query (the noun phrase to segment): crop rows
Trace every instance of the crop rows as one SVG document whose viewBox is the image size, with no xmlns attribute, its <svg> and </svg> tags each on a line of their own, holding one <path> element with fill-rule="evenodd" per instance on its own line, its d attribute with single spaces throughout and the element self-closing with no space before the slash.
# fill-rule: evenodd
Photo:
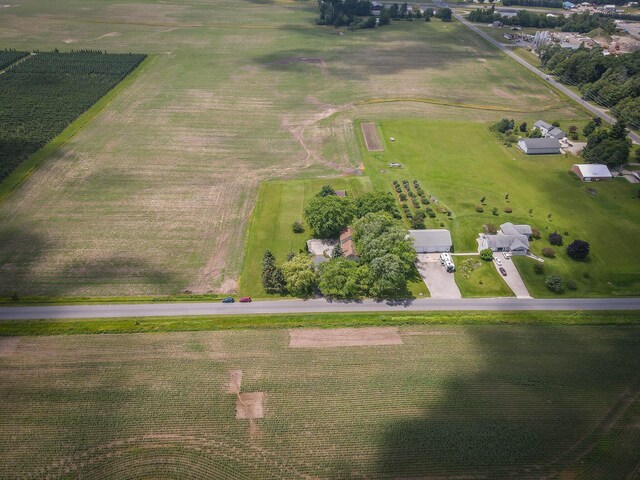
<svg viewBox="0 0 640 480">
<path fill-rule="evenodd" d="M 0 52 L 0 70 L 2 70 L 28 54 L 27 52 L 24 52 L 12 50 L 5 50 Z"/>
<path fill-rule="evenodd" d="M 602 437 L 601 425 L 613 425 L 611 443 L 624 442 L 624 457 L 609 478 L 620 477 L 634 465 L 634 456 L 640 446 L 640 436 L 627 428 L 637 420 L 638 402 L 628 392 L 638 388 L 640 333 L 635 327 L 614 328 L 468 327 L 439 326 L 402 328 L 403 345 L 309 349 L 289 349 L 287 331 L 202 332 L 177 334 L 37 337 L 20 339 L 13 352 L 5 350 L 0 358 L 0 422 L 9 434 L 0 437 L 0 477 L 5 478 L 336 478 L 389 478 L 434 475 L 484 476 L 488 478 L 541 478 L 569 468 L 603 472 L 578 457 Z M 241 392 L 265 392 L 264 419 L 235 420 L 236 396 L 226 393 L 231 369 L 243 370 Z"/>
<path fill-rule="evenodd" d="M 107 54 L 99 52 L 73 52 L 69 53 L 47 52 L 34 55 L 10 69 L 0 76 L 0 180 L 6 177 L 25 159 L 47 143 L 96 102 L 125 77 L 144 59 L 145 55 L 127 54 Z M 14 54 L 19 52 L 1 52 L 5 54 Z"/>
</svg>

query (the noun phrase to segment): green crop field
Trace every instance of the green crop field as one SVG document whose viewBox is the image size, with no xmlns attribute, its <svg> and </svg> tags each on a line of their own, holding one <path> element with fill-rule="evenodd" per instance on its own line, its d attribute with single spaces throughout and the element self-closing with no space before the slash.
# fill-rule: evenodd
<svg viewBox="0 0 640 480">
<path fill-rule="evenodd" d="M 164 2 L 100 0 L 25 0 L 3 9 L 0 18 L 0 50 L 38 51 L 91 49 L 119 53 L 137 52 L 152 55 L 142 74 L 103 107 L 92 121 L 61 145 L 0 207 L 0 296 L 122 296 L 235 291 L 243 262 L 246 228 L 262 180 L 340 175 L 356 171 L 361 162 L 353 119 L 406 118 L 466 119 L 470 121 L 494 121 L 503 116 L 540 112 L 552 118 L 579 118 L 578 110 L 537 79 L 456 22 L 400 22 L 377 30 L 352 32 L 314 25 L 317 9 L 316 1 L 231 2 Z"/>
<path fill-rule="evenodd" d="M 417 179 L 424 190 L 453 212 L 450 218 L 439 214 L 437 219 L 427 219 L 427 228 L 438 228 L 442 223 L 451 230 L 456 253 L 477 251 L 476 239 L 484 224 L 525 223 L 540 230 L 543 239 L 532 241 L 532 252 L 540 256 L 542 248 L 549 246 L 547 234 L 557 231 L 565 236 L 565 245 L 576 239 L 583 239 L 591 243 L 591 252 L 586 261 L 577 262 L 567 258 L 563 247 L 555 247 L 556 258 L 546 260 L 544 274 L 538 275 L 533 272 L 534 261 L 525 257 L 515 260 L 533 296 L 555 296 L 544 285 L 545 275 L 558 272 L 566 280 L 574 280 L 577 290 L 565 291 L 564 295 L 581 297 L 611 295 L 631 296 L 640 294 L 640 246 L 632 240 L 640 235 L 640 212 L 636 186 L 620 179 L 609 182 L 585 184 L 568 172 L 576 157 L 550 156 L 526 156 L 516 147 L 504 148 L 489 130 L 487 124 L 463 122 L 444 122 L 424 120 L 390 120 L 380 122 L 385 152 L 363 152 L 365 166 L 374 188 L 394 192 L 392 180 Z M 403 169 L 389 169 L 385 166 L 392 161 L 402 163 Z M 475 211 L 482 198 L 486 196 L 482 214 Z M 512 208 L 513 213 L 504 213 L 507 207 Z M 492 214 L 492 208 L 497 208 L 497 217 Z"/>
<path fill-rule="evenodd" d="M 59 134 L 81 114 L 89 108 L 134 69 L 144 59 L 145 55 L 123 54 L 107 54 L 96 52 L 83 52 L 67 53 L 45 52 L 33 55 L 9 69 L 0 78 L 0 181 L 7 177 L 21 162 L 41 148 L 49 141 Z M 19 57 L 19 52 L 5 52 Z"/>
<path fill-rule="evenodd" d="M 27 52 L 23 52 L 12 50 L 4 50 L 0 52 L 0 70 L 4 69 L 14 63 L 18 60 L 24 57 L 29 54 Z"/>
<path fill-rule="evenodd" d="M 393 345 L 312 348 L 313 343 L 290 349 L 288 330 L 273 330 L 0 338 L 0 476 L 5 479 L 32 478 L 66 479 L 201 478 L 443 478 L 632 478 L 638 466 L 640 446 L 640 376 L 640 332 L 637 326 L 572 327 L 520 326 L 437 326 L 391 327 L 377 332 Z M 245 409 L 249 393 L 262 393 L 261 411 Z M 371 338 L 366 330 L 356 332 L 358 339 Z M 236 418 L 237 409 L 245 416 L 262 418 Z"/>
</svg>

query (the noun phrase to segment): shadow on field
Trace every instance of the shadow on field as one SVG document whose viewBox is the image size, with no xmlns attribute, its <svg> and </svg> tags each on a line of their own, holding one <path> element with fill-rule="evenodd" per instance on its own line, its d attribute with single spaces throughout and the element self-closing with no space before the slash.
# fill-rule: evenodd
<svg viewBox="0 0 640 480">
<path fill-rule="evenodd" d="M 582 473 L 589 476 L 597 470 L 604 473 L 603 478 L 626 478 L 640 463 L 640 428 L 630 435 L 627 430 L 640 420 L 640 330 L 636 327 L 609 329 L 605 327 L 564 327 L 512 327 L 475 327 L 467 329 L 476 348 L 484 353 L 485 363 L 477 374 L 477 365 L 469 365 L 469 374 L 465 376 L 465 358 L 461 351 L 459 374 L 445 385 L 432 387 L 445 393 L 424 399 L 424 415 L 389 424 L 384 434 L 378 473 L 380 477 L 403 478 L 432 477 L 456 475 L 467 478 L 553 478 Z"/>
<path fill-rule="evenodd" d="M 173 292 L 178 281 L 174 272 L 161 269 L 136 257 L 134 253 L 117 255 L 98 259 L 82 258 L 83 253 L 89 256 L 96 253 L 66 249 L 60 241 L 38 232 L 36 227 L 22 227 L 0 228 L 0 295 L 5 297 L 78 295 L 78 291 L 85 287 L 94 289 L 99 286 L 108 296 L 114 284 L 119 288 L 128 284 L 136 287 L 151 284 L 155 286 L 168 285 L 167 292 Z M 47 270 L 42 270 L 44 264 Z"/>
</svg>

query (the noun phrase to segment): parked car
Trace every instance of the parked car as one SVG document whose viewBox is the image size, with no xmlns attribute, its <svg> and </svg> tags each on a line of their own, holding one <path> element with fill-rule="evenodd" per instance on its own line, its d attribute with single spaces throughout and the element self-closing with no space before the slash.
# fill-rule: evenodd
<svg viewBox="0 0 640 480">
<path fill-rule="evenodd" d="M 241 303 L 248 303 L 252 301 L 251 297 L 243 297 L 238 301 Z"/>
<path fill-rule="evenodd" d="M 502 264 L 501 260 L 499 258 L 495 257 L 495 261 L 498 266 L 501 266 Z"/>
<path fill-rule="evenodd" d="M 506 270 L 502 267 L 500 267 L 499 270 L 500 272 L 503 276 L 507 276 L 507 274 Z"/>
<path fill-rule="evenodd" d="M 222 303 L 234 303 L 234 301 L 235 301 L 233 297 L 225 297 L 222 301 Z"/>
<path fill-rule="evenodd" d="M 507 252 L 503 252 L 503 255 L 505 259 L 509 259 L 511 256 L 511 254 Z"/>
</svg>

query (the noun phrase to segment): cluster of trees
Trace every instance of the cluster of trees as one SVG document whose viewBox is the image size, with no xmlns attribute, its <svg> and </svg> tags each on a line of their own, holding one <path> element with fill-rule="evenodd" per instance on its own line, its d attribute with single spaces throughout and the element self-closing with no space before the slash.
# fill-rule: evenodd
<svg viewBox="0 0 640 480">
<path fill-rule="evenodd" d="M 603 163 L 611 167 L 616 167 L 621 165 L 627 163 L 631 149 L 632 143 L 626 136 L 627 132 L 625 122 L 621 120 L 610 128 L 602 126 L 602 124 L 598 117 L 598 121 L 591 120 L 584 128 L 583 133 L 588 137 L 587 144 L 582 153 L 583 158 L 589 163 Z"/>
<path fill-rule="evenodd" d="M 1 51 L 0 52 L 0 70 L 5 68 L 14 63 L 28 54 L 28 52 L 24 52 L 20 51 L 6 49 Z"/>
<path fill-rule="evenodd" d="M 360 218 L 369 213 L 384 211 L 396 218 L 401 218 L 396 206 L 395 200 L 389 192 L 369 192 L 356 198 L 336 196 L 330 186 L 325 186 L 318 195 L 309 202 L 304 210 L 305 219 L 318 238 L 335 238 L 355 219 Z"/>
<path fill-rule="evenodd" d="M 601 50 L 595 48 L 591 50 L 581 47 L 576 50 L 564 49 L 558 46 L 549 46 L 541 48 L 539 53 L 542 65 L 564 82 L 573 85 L 577 85 L 585 98 L 592 100 L 611 109 L 618 118 L 635 128 L 640 128 L 640 51 L 618 56 L 603 56 Z"/>
<path fill-rule="evenodd" d="M 493 6 L 489 9 L 477 9 L 471 12 L 468 17 L 470 21 L 482 23 L 491 23 L 495 21 L 499 21 L 506 25 L 526 27 L 543 28 L 561 28 L 562 31 L 569 32 L 586 33 L 598 28 L 601 28 L 606 34 L 613 34 L 616 30 L 616 26 L 613 18 L 607 15 L 593 14 L 587 12 L 580 14 L 574 14 L 568 17 L 561 16 L 553 17 L 547 17 L 546 13 L 536 13 L 525 10 L 518 11 L 516 15 L 511 17 L 504 16 L 496 12 Z"/>
<path fill-rule="evenodd" d="M 332 25 L 336 26 L 353 25 L 362 22 L 362 17 L 369 17 L 373 19 L 373 23 L 372 27 L 375 26 L 375 19 L 372 15 L 372 3 L 367 0 L 319 0 L 318 4 L 320 12 L 320 17 L 316 23 L 320 25 Z M 362 23 L 372 23 L 368 19 Z"/>
<path fill-rule="evenodd" d="M 319 238 L 336 238 L 347 225 L 353 225 L 353 239 L 358 256 L 358 261 L 344 258 L 339 244 L 334 248 L 331 259 L 315 267 L 312 256 L 305 252 L 291 253 L 279 268 L 272 252 L 266 250 L 262 264 L 262 284 L 267 293 L 287 293 L 300 297 L 307 297 L 319 293 L 330 298 L 357 298 L 363 296 L 381 297 L 398 295 L 406 289 L 406 281 L 413 269 L 416 256 L 412 243 L 407 238 L 407 231 L 400 221 L 394 198 L 390 193 L 370 192 L 356 198 L 336 196 L 331 186 L 325 186 L 318 195 L 311 200 L 305 209 L 306 220 Z"/>
<path fill-rule="evenodd" d="M 89 108 L 128 74 L 144 59 L 146 55 L 122 54 L 106 54 L 102 52 L 74 52 L 70 53 L 44 52 L 30 57 L 7 70 L 0 77 L 0 180 L 4 179 L 24 160 L 64 130 L 68 125 Z M 13 55 L 3 53 L 3 58 Z"/>
<path fill-rule="evenodd" d="M 320 16 L 315 22 L 319 25 L 348 26 L 352 28 L 373 28 L 377 25 L 380 26 L 389 24 L 393 20 L 405 19 L 410 20 L 423 18 L 428 22 L 434 16 L 444 21 L 452 21 L 452 11 L 448 8 L 440 8 L 436 10 L 428 8 L 423 11 L 417 6 L 411 7 L 406 3 L 394 3 L 388 7 L 381 6 L 378 19 L 374 16 L 373 5 L 369 0 L 318 0 Z"/>
</svg>

